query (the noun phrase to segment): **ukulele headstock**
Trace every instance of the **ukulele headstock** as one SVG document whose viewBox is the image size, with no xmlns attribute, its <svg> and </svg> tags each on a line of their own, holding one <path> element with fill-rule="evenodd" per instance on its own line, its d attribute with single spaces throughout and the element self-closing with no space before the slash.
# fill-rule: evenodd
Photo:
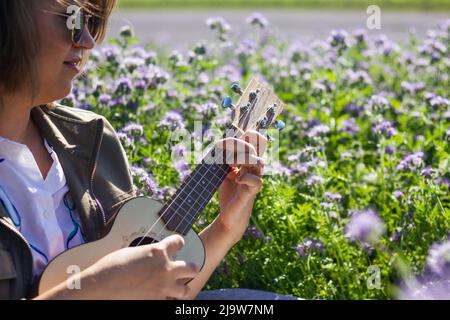
<svg viewBox="0 0 450 320">
<path fill-rule="evenodd" d="M 232 126 L 242 133 L 250 129 L 257 130 L 268 129 L 272 127 L 282 130 L 285 125 L 283 121 L 276 119 L 284 109 L 284 104 L 276 95 L 271 87 L 254 77 L 243 92 L 237 83 L 232 83 L 231 90 L 240 96 L 236 105 L 233 105 L 231 97 L 225 97 L 222 102 L 222 107 L 231 109 Z"/>
</svg>

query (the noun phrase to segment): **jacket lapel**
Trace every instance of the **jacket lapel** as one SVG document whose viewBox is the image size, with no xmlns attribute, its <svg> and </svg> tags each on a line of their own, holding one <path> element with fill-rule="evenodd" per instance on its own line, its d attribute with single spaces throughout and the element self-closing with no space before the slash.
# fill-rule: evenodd
<svg viewBox="0 0 450 320">
<path fill-rule="evenodd" d="M 76 205 L 76 209 L 79 214 L 82 226 L 87 241 L 98 240 L 100 232 L 99 217 L 96 205 L 90 190 L 91 181 L 96 158 L 97 147 L 100 142 L 99 133 L 100 128 L 98 120 L 84 121 L 67 118 L 61 115 L 52 112 L 45 107 L 36 107 L 32 109 L 31 116 L 37 125 L 42 135 L 53 148 L 57 154 L 64 171 L 72 199 Z"/>
</svg>

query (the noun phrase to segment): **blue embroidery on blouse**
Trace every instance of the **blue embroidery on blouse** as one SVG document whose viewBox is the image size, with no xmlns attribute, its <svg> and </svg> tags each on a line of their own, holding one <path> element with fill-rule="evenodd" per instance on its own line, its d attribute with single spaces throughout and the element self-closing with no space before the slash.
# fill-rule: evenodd
<svg viewBox="0 0 450 320">
<path fill-rule="evenodd" d="M 0 199 L 0 202 L 4 209 L 7 213 L 9 217 L 12 221 L 15 227 L 19 229 L 20 232 L 21 230 L 22 220 L 20 215 L 18 211 L 14 205 L 9 198 L 7 194 L 4 189 L 0 186 L 0 188 L 5 195 L 6 195 L 7 199 L 12 206 L 16 216 L 17 220 L 13 218 L 7 207 L 2 199 Z M 33 245 L 28 241 L 31 248 L 39 254 L 44 257 L 47 263 L 49 262 L 48 257 L 39 249 Z"/>
<path fill-rule="evenodd" d="M 42 256 L 43 256 L 46 261 L 47 265 L 49 262 L 49 260 L 47 256 L 39 249 L 30 243 L 29 243 L 31 248 L 35 251 Z"/>
<path fill-rule="evenodd" d="M 74 238 L 78 231 L 79 229 L 84 240 L 86 238 L 81 230 L 81 226 L 78 223 L 73 216 L 73 210 L 75 210 L 75 203 L 73 202 L 69 202 L 68 196 L 69 192 L 67 192 L 64 196 L 63 200 L 64 202 L 65 207 L 68 209 L 74 228 L 70 233 L 67 239 L 66 244 L 66 249 L 69 249 L 69 245 L 71 240 Z"/>
<path fill-rule="evenodd" d="M 12 202 L 9 198 L 3 187 L 0 186 L 0 188 L 3 193 L 7 198 L 7 199 L 11 205 L 14 211 L 14 213 L 16 217 L 14 218 L 11 214 L 11 213 L 8 209 L 4 201 L 0 198 L 0 202 L 6 212 L 16 228 L 18 228 L 20 232 L 22 219 L 18 211 Z"/>
</svg>

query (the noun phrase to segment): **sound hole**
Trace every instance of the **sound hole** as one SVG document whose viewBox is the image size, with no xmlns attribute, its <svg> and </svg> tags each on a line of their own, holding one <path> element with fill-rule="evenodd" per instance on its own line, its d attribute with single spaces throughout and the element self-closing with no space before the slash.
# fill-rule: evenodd
<svg viewBox="0 0 450 320">
<path fill-rule="evenodd" d="M 159 242 L 160 241 L 153 239 L 155 238 L 147 237 L 139 237 L 132 241 L 129 247 L 135 247 L 139 245 L 139 246 L 152 244 L 155 243 Z"/>
</svg>

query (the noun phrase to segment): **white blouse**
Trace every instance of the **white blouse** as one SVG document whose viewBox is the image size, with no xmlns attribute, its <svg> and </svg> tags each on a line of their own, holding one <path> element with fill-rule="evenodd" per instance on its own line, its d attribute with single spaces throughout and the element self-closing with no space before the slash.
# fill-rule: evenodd
<svg viewBox="0 0 450 320">
<path fill-rule="evenodd" d="M 44 180 L 36 162 L 29 148 L 25 145 L 0 137 L 0 203 L 8 214 L 17 229 L 29 243 L 32 249 L 33 261 L 33 271 L 34 281 L 41 275 L 49 261 L 62 252 L 85 242 L 82 232 L 78 215 L 69 195 L 65 176 L 57 155 L 44 138 L 44 143 L 53 160 L 51 168 Z"/>
</svg>

